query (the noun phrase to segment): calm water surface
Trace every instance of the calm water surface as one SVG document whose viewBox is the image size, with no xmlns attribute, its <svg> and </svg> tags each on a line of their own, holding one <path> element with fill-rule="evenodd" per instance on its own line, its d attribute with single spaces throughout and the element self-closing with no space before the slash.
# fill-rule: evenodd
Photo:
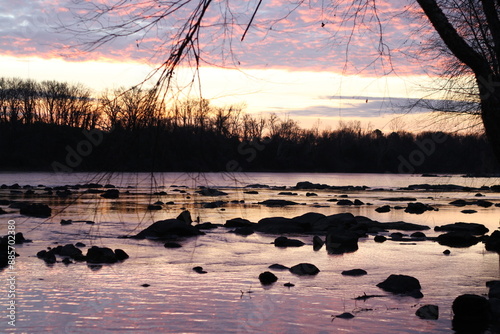
<svg viewBox="0 0 500 334">
<path fill-rule="evenodd" d="M 477 199 L 476 192 L 405 192 L 397 189 L 412 184 L 453 184 L 476 187 L 500 184 L 500 180 L 493 178 L 465 178 L 458 176 L 425 177 L 387 174 L 194 174 L 169 173 L 159 174 L 104 174 L 0 173 L 0 184 L 60 186 L 94 182 L 103 184 L 110 183 L 120 188 L 120 199 L 103 199 L 97 194 L 76 193 L 65 199 L 43 195 L 43 188 L 36 188 L 34 197 L 26 198 L 23 191 L 0 190 L 0 199 L 42 202 L 52 206 L 53 214 L 49 219 L 30 218 L 20 215 L 18 210 L 0 206 L 9 213 L 1 216 L 1 235 L 7 234 L 6 222 L 10 219 L 16 220 L 16 229 L 34 242 L 18 246 L 16 268 L 17 328 L 9 328 L 4 308 L 0 332 L 33 333 L 248 333 L 451 333 L 451 302 L 462 293 L 486 294 L 485 281 L 500 279 L 500 262 L 498 254 L 485 251 L 483 243 L 467 248 L 452 248 L 450 257 L 441 253 L 447 248 L 431 241 L 403 244 L 396 242 L 375 243 L 372 236 L 359 239 L 359 251 L 342 255 L 328 255 L 324 248 L 316 252 L 312 248 L 312 236 L 294 235 L 306 243 L 304 247 L 281 249 L 270 244 L 277 236 L 256 233 L 245 238 L 228 232 L 222 227 L 208 231 L 206 235 L 185 240 L 181 249 L 166 249 L 161 242 L 117 238 L 124 235 L 134 234 L 158 220 L 175 217 L 185 208 L 202 221 L 223 224 L 229 218 L 242 217 L 255 222 L 269 216 L 293 217 L 308 212 L 319 212 L 327 215 L 343 212 L 349 212 L 383 222 L 400 221 L 436 226 L 460 221 L 482 223 L 492 231 L 499 227 L 500 207 L 474 208 L 479 212 L 471 215 L 460 213 L 462 209 L 447 204 L 456 198 Z M 89 247 L 93 245 L 124 249 L 130 256 L 125 262 L 91 269 L 84 262 L 66 265 L 59 262 L 49 267 L 35 255 L 50 245 L 83 242 Z M 314 191 L 318 196 L 305 197 L 306 191 L 298 190 L 296 196 L 281 196 L 278 189 L 258 189 L 257 195 L 245 194 L 245 185 L 258 183 L 273 186 L 294 186 L 299 180 L 338 186 L 369 186 L 369 190 L 344 192 L 330 190 Z M 392 274 L 406 274 L 420 279 L 424 299 L 390 295 L 374 286 Z M 314 263 L 321 271 L 316 277 L 302 278 L 287 272 L 274 272 L 280 280 L 270 287 L 261 287 L 257 276 L 273 263 L 291 266 L 302 262 Z M 381 197 L 410 196 L 441 209 L 414 216 L 397 209 L 383 214 L 374 211 L 381 204 L 402 205 L 407 203 L 386 203 Z M 423 304 L 437 304 L 441 310 L 438 321 L 422 320 L 415 316 L 416 309 Z M 374 205 L 342 208 L 327 200 L 346 195 Z M 289 199 L 304 204 L 281 208 L 269 208 L 256 203 L 269 198 Z M 194 192 L 198 186 L 219 187 L 229 195 L 221 197 L 203 197 Z M 345 269 L 364 268 L 369 274 L 361 277 L 346 277 L 339 274 Z M 245 202 L 225 204 L 222 208 L 203 208 L 204 203 L 217 200 Z M 147 211 L 146 206 L 159 200 L 173 203 L 158 211 Z M 500 193 L 485 192 L 481 198 L 500 204 Z M 92 220 L 94 225 L 76 222 L 71 225 L 60 225 L 61 219 Z M 360 301 L 352 299 L 364 293 L 386 296 Z M 350 320 L 331 318 L 346 311 L 357 316 Z M 7 283 L 0 294 L 1 305 L 6 305 Z M 208 273 L 200 276 L 191 269 L 201 265 Z M 4 283 L 8 274 L 5 269 L 0 275 Z M 287 282 L 295 283 L 291 289 L 282 285 Z M 437 236 L 436 232 L 429 230 L 426 235 Z M 166 195 L 152 194 L 164 190 Z"/>
</svg>

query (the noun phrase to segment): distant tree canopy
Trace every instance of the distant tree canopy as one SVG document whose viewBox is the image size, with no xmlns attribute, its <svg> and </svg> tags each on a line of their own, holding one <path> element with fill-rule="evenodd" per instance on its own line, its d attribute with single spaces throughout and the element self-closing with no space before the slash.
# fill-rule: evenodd
<svg viewBox="0 0 500 334">
<path fill-rule="evenodd" d="M 424 46 L 419 51 L 427 56 L 427 64 L 435 64 L 449 80 L 443 89 L 452 94 L 458 102 L 450 106 L 442 106 L 450 111 L 468 112 L 479 114 L 496 157 L 500 158 L 500 0 L 421 0 L 387 3 L 374 0 L 314 1 L 285 1 L 271 5 L 274 10 L 265 10 L 266 1 L 215 1 L 209 0 L 161 1 L 157 0 L 131 1 L 80 1 L 75 9 L 77 19 L 64 28 L 75 34 L 87 50 L 93 50 L 117 38 L 132 37 L 139 42 L 147 39 L 149 33 L 163 40 L 155 46 L 154 52 L 163 56 L 160 67 L 151 77 L 157 77 L 157 90 L 170 89 L 175 68 L 182 65 L 197 67 L 201 64 L 211 64 L 215 55 L 219 55 L 222 62 L 229 59 L 237 64 L 238 60 L 232 51 L 237 48 L 237 39 L 243 40 L 253 33 L 267 34 L 276 22 L 285 21 L 288 26 L 286 34 L 293 37 L 293 31 L 290 27 L 294 21 L 288 19 L 291 13 L 302 11 L 299 16 L 317 6 L 321 8 L 321 17 L 316 18 L 318 25 L 325 26 L 325 21 L 337 25 L 339 31 L 346 31 L 346 47 L 359 34 L 375 34 L 379 41 L 378 52 L 373 58 L 390 60 L 392 51 L 386 43 L 384 33 L 386 26 L 398 31 L 397 19 L 402 15 L 414 22 L 425 19 L 424 27 L 436 33 L 427 40 L 418 42 Z M 386 9 L 399 11 L 390 13 L 389 17 L 381 18 Z M 402 36 L 400 40 L 407 40 L 420 35 L 413 32 L 414 36 Z M 263 23 L 268 25 L 265 29 L 251 30 Z M 260 15 L 267 16 L 265 20 L 257 22 Z"/>
<path fill-rule="evenodd" d="M 499 170 L 497 165 L 488 158 L 491 154 L 485 136 L 477 134 L 411 133 L 400 130 L 385 134 L 378 130 L 363 127 L 359 121 L 341 122 L 336 130 L 303 129 L 296 120 L 270 115 L 253 115 L 245 113 L 242 106 L 213 107 L 208 100 L 198 99 L 178 101 L 168 105 L 150 91 L 137 88 L 108 90 L 95 97 L 84 86 L 48 81 L 38 83 L 32 80 L 0 79 L 2 85 L 0 91 L 0 169 L 31 170 L 49 170 L 55 166 L 64 166 L 63 171 L 86 170 L 133 171 L 285 171 L 433 173 L 491 173 Z"/>
</svg>

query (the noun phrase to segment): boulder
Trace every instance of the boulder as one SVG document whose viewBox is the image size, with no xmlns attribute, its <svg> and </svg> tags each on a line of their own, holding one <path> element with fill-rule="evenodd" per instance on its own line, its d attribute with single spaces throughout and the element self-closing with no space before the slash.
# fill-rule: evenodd
<svg viewBox="0 0 500 334">
<path fill-rule="evenodd" d="M 253 223 L 246 219 L 240 218 L 234 218 L 226 221 L 226 222 L 224 225 L 224 227 L 230 228 L 237 227 L 244 227 L 256 225 Z"/>
<path fill-rule="evenodd" d="M 168 239 L 180 237 L 189 237 L 194 236 L 203 235 L 204 233 L 187 223 L 178 219 L 168 219 L 160 221 L 154 223 L 134 236 L 133 238 L 140 239 L 148 238 L 149 239 Z"/>
<path fill-rule="evenodd" d="M 275 247 L 299 247 L 305 245 L 305 243 L 300 240 L 296 239 L 292 239 L 282 236 L 280 236 L 274 240 L 274 243 Z"/>
<path fill-rule="evenodd" d="M 326 249 L 329 254 L 340 254 L 348 252 L 353 252 L 358 250 L 358 241 L 359 235 L 351 231 L 334 231 L 336 232 L 331 232 L 327 234 L 326 241 Z"/>
<path fill-rule="evenodd" d="M 313 212 L 309 212 L 304 214 L 303 215 L 292 218 L 293 221 L 300 223 L 305 227 L 312 229 L 313 224 L 317 222 L 326 217 L 324 214 Z"/>
<path fill-rule="evenodd" d="M 291 273 L 301 276 L 311 275 L 315 275 L 319 273 L 320 271 L 315 265 L 308 263 L 301 263 L 294 266 L 293 266 L 289 269 Z"/>
<path fill-rule="evenodd" d="M 114 263 L 118 261 L 118 259 L 115 253 L 112 249 L 105 247 L 92 246 L 87 252 L 86 257 L 87 262 L 90 263 Z"/>
<path fill-rule="evenodd" d="M 58 249 L 56 254 L 61 255 L 59 256 L 64 256 L 72 258 L 76 260 L 85 260 L 85 258 L 81 250 L 72 244 L 68 244 Z"/>
<path fill-rule="evenodd" d="M 453 315 L 452 325 L 454 330 L 461 333 L 480 333 L 482 330 L 487 328 L 490 320 L 490 305 L 487 299 L 479 295 L 465 294 L 457 297 L 453 302 L 452 307 Z"/>
<path fill-rule="evenodd" d="M 176 219 L 181 221 L 189 225 L 192 224 L 193 220 L 192 220 L 190 212 L 188 210 L 184 210 Z"/>
<path fill-rule="evenodd" d="M 129 256 L 124 250 L 120 249 L 115 249 L 114 252 L 116 257 L 118 261 L 124 261 L 124 260 L 129 258 Z"/>
<path fill-rule="evenodd" d="M 42 218 L 47 218 L 51 216 L 51 209 L 48 205 L 40 203 L 33 203 L 31 204 L 25 205 L 20 208 L 20 214 L 27 216 Z"/>
<path fill-rule="evenodd" d="M 461 210 L 461 213 L 468 214 L 472 214 L 477 213 L 477 211 L 472 209 L 468 209 L 464 210 Z"/>
<path fill-rule="evenodd" d="M 411 296 L 417 298 L 422 298 L 423 294 L 420 292 L 421 286 L 418 280 L 412 276 L 391 274 L 387 279 L 376 285 L 380 288 L 386 291 L 398 294 L 406 295 Z"/>
<path fill-rule="evenodd" d="M 496 230 L 487 238 L 485 242 L 485 246 L 486 250 L 496 252 L 500 254 L 500 231 L 498 230 Z"/>
<path fill-rule="evenodd" d="M 352 269 L 350 270 L 342 271 L 341 274 L 347 276 L 362 276 L 367 274 L 367 272 L 365 270 L 361 269 Z"/>
<path fill-rule="evenodd" d="M 384 213 L 389 212 L 391 211 L 391 207 L 389 205 L 386 205 L 379 207 L 374 210 L 379 213 Z"/>
<path fill-rule="evenodd" d="M 351 213 L 341 213 L 332 215 L 319 219 L 312 223 L 311 227 L 312 231 L 319 232 L 326 232 L 330 230 L 346 230 L 353 226 L 357 224 L 357 220 L 355 218 Z"/>
<path fill-rule="evenodd" d="M 301 233 L 306 232 L 307 228 L 307 224 L 304 224 L 295 220 L 289 218 L 279 217 L 270 217 L 261 219 L 258 223 L 255 230 L 261 232 L 273 234 L 296 233 Z"/>
<path fill-rule="evenodd" d="M 474 223 L 456 222 L 458 223 L 444 225 L 442 226 L 436 226 L 433 230 L 440 232 L 440 231 L 447 232 L 457 231 L 462 232 L 467 232 L 474 235 L 482 235 L 488 232 L 490 230 L 484 226 L 484 225 L 476 223 Z"/>
<path fill-rule="evenodd" d="M 388 239 L 385 236 L 381 235 L 377 235 L 374 237 L 374 241 L 380 243 L 382 243 L 386 241 Z"/>
<path fill-rule="evenodd" d="M 313 237 L 313 247 L 314 251 L 317 251 L 321 249 L 324 244 L 324 242 L 322 238 L 316 235 L 316 236 Z"/>
<path fill-rule="evenodd" d="M 478 238 L 467 232 L 447 232 L 449 233 L 442 234 L 437 237 L 437 242 L 441 245 L 458 248 L 463 248 L 472 246 L 476 244 L 480 241 Z"/>
<path fill-rule="evenodd" d="M 348 199 L 342 199 L 338 201 L 337 200 L 337 205 L 348 206 L 354 205 L 354 202 Z"/>
<path fill-rule="evenodd" d="M 420 307 L 416 312 L 416 314 L 419 318 L 429 320 L 437 320 L 439 317 L 439 307 L 436 305 L 432 305 L 428 304 Z"/>
<path fill-rule="evenodd" d="M 194 269 L 192 270 L 200 274 L 205 274 L 208 272 L 204 270 L 203 267 L 199 266 L 194 267 L 191 269 Z"/>
<path fill-rule="evenodd" d="M 408 203 L 406 208 L 405 211 L 406 212 L 412 214 L 421 214 L 427 211 L 434 211 L 435 209 L 431 206 L 430 205 L 419 202 L 414 202 L 416 203 Z"/>
<path fill-rule="evenodd" d="M 277 276 L 272 273 L 268 271 L 264 272 L 259 275 L 259 281 L 260 281 L 262 285 L 269 285 L 277 281 L 278 280 Z"/>
</svg>

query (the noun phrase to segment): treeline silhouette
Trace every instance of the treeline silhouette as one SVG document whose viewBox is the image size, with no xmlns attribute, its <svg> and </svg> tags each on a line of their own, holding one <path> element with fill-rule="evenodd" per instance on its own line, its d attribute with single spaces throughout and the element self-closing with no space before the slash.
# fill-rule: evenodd
<svg viewBox="0 0 500 334">
<path fill-rule="evenodd" d="M 38 82 L 4 77 L 0 82 L 0 170 L 52 170 L 57 172 L 90 171 L 265 171 L 416 173 L 469 173 L 476 174 L 497 173 L 500 169 L 493 156 L 485 136 L 477 134 L 451 134 L 427 132 L 417 134 L 401 131 L 385 134 L 379 130 L 364 130 L 359 122 L 341 122 L 336 130 L 302 129 L 296 121 L 274 115 L 256 116 L 244 113 L 242 105 L 221 107 L 212 106 L 207 100 L 196 99 L 165 103 L 158 99 L 152 91 L 137 88 L 108 90 L 94 96 L 91 90 L 82 85 L 50 81 Z"/>
</svg>

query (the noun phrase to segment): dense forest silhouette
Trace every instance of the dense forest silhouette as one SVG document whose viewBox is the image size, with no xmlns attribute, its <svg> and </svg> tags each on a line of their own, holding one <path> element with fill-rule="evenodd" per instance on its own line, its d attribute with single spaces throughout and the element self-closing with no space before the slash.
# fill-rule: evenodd
<svg viewBox="0 0 500 334">
<path fill-rule="evenodd" d="M 242 106 L 214 107 L 205 99 L 184 100 L 169 104 L 158 101 L 150 91 L 137 88 L 108 90 L 96 96 L 83 85 L 49 81 L 40 82 L 13 78 L 0 78 L 0 170 L 27 170 L 64 172 L 83 171 L 271 171 L 414 173 L 459 173 L 478 174 L 497 173 L 499 169 L 485 135 L 435 132 L 414 133 L 399 131 L 386 134 L 378 130 L 363 129 L 359 122 L 342 123 L 334 130 L 302 129 L 296 121 L 271 114 L 265 117 L 245 114 Z"/>
</svg>

